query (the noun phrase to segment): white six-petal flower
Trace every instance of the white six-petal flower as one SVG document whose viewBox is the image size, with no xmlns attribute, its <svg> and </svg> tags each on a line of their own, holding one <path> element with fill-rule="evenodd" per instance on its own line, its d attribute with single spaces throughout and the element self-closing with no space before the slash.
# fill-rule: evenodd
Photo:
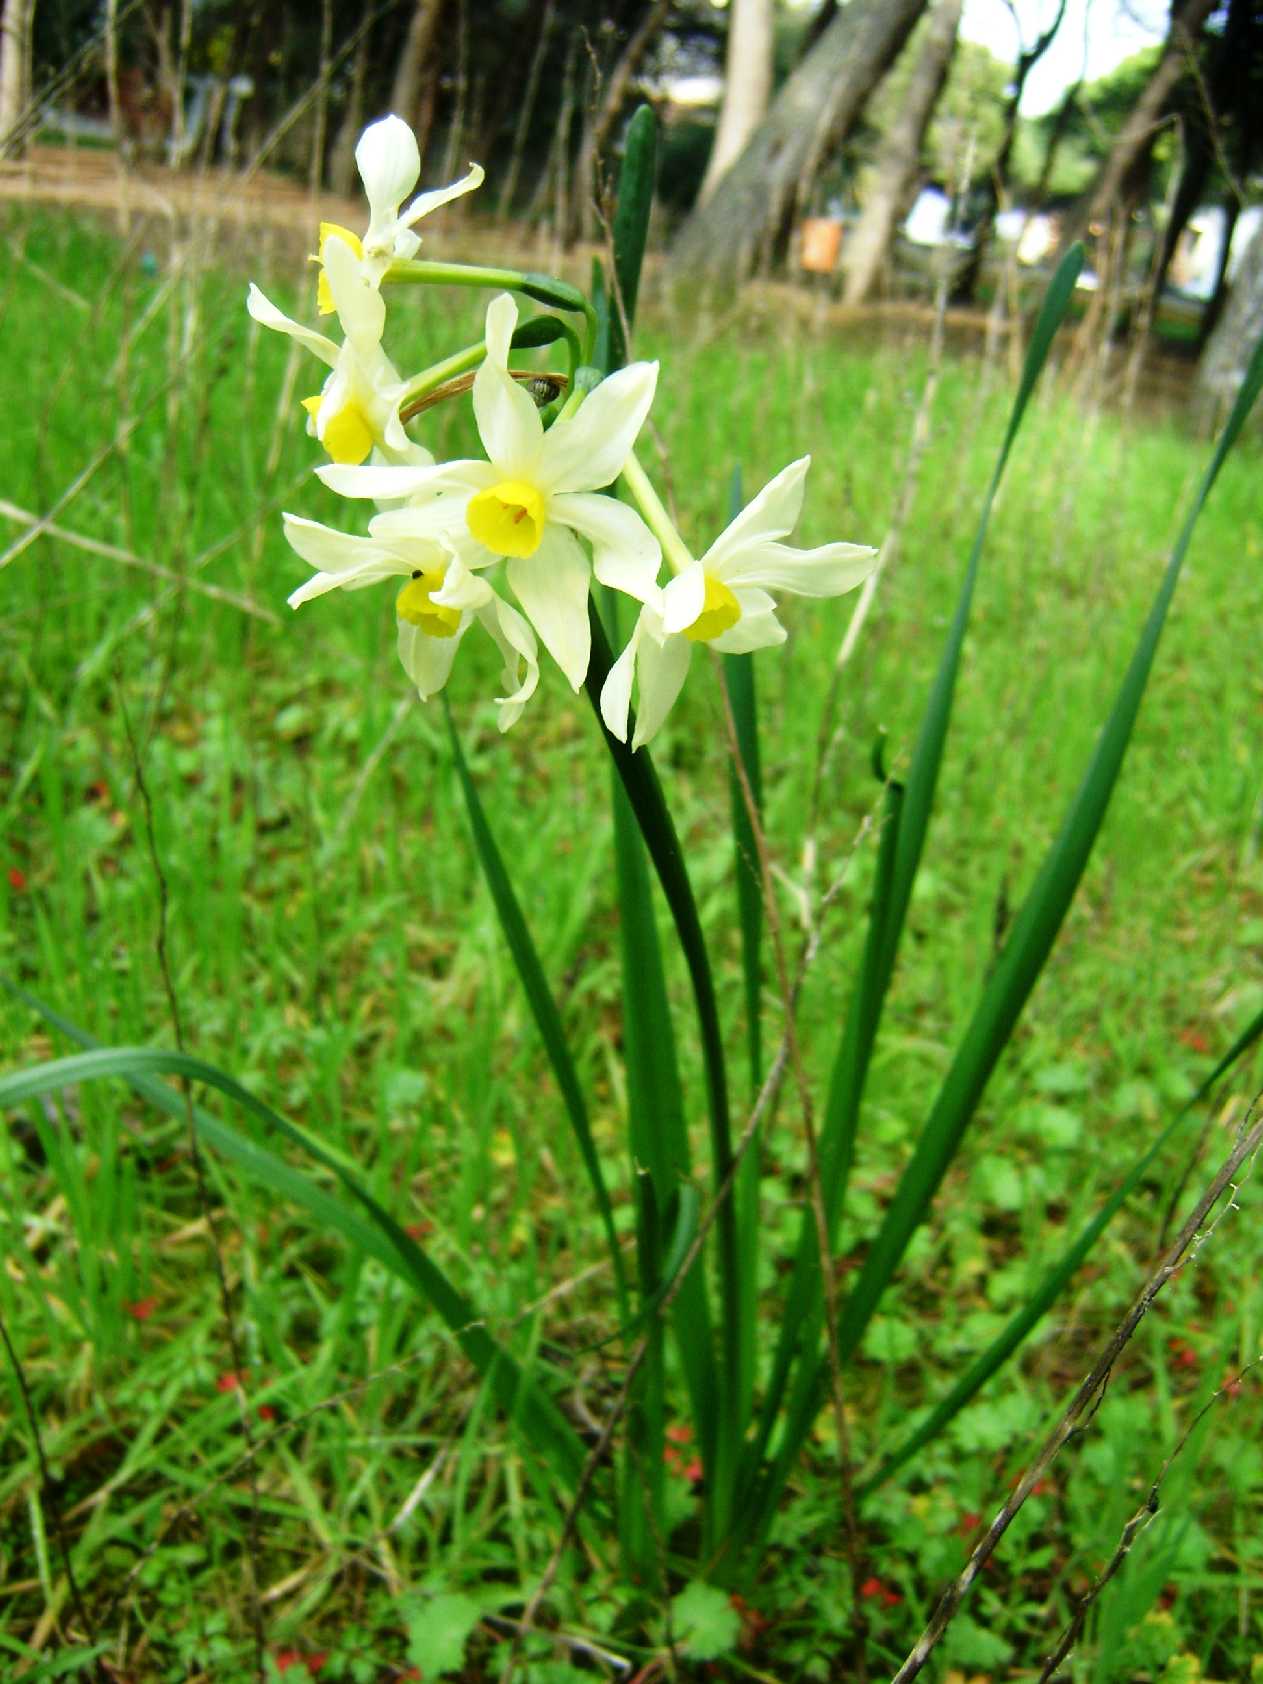
<svg viewBox="0 0 1263 1684">
<path fill-rule="evenodd" d="M 398 650 L 403 665 L 423 701 L 438 693 L 448 680 L 461 639 L 475 619 L 495 641 L 504 661 L 503 684 L 507 694 L 497 698 L 501 732 L 516 722 L 538 683 L 537 645 L 528 623 L 482 579 L 470 572 L 442 540 L 376 531 L 370 522 L 370 536 L 357 537 L 287 513 L 283 523 L 288 542 L 317 572 L 288 597 L 292 608 L 334 589 L 360 589 L 394 576 L 407 579 L 397 596 Z"/>
<path fill-rule="evenodd" d="M 585 677 L 591 648 L 587 608 L 590 576 L 643 602 L 657 601 L 661 552 L 657 540 L 636 511 L 598 492 L 618 477 L 653 401 L 658 364 L 635 363 L 604 380 L 572 414 L 545 430 L 533 399 L 508 373 L 508 355 L 518 309 L 506 293 L 492 300 L 487 312 L 486 355 L 472 385 L 475 417 L 488 460 L 458 460 L 431 467 L 326 467 L 317 471 L 326 484 L 343 495 L 387 500 L 408 499 L 411 506 L 394 511 L 394 531 L 442 532 L 472 568 L 506 557 L 508 582 L 546 647 L 576 690 Z M 591 567 L 578 536 L 592 544 Z"/>
<path fill-rule="evenodd" d="M 656 734 L 683 687 L 695 642 L 708 642 L 723 653 L 744 653 L 783 642 L 787 633 L 776 617 L 773 590 L 814 597 L 837 596 L 856 587 L 874 570 L 879 554 L 874 548 L 839 542 L 811 550 L 798 550 L 781 541 L 792 531 L 800 515 L 810 457 L 803 457 L 780 472 L 739 514 L 700 559 L 686 567 L 665 586 L 658 602 L 647 601 L 627 646 L 613 666 L 601 692 L 601 712 L 609 731 L 625 742 L 634 677 L 639 679 L 639 707 L 632 747 L 639 748 Z"/>
<path fill-rule="evenodd" d="M 329 249 L 325 268 L 345 337 L 341 347 L 320 333 L 288 318 L 251 282 L 247 300 L 248 311 L 260 324 L 288 335 L 316 355 L 333 371 L 319 394 L 304 401 L 312 431 L 336 463 L 355 464 L 365 461 L 375 445 L 390 462 L 424 465 L 434 462 L 431 454 L 408 438 L 398 414 L 404 384 L 382 346 L 386 304 L 348 247 L 336 240 Z"/>
</svg>

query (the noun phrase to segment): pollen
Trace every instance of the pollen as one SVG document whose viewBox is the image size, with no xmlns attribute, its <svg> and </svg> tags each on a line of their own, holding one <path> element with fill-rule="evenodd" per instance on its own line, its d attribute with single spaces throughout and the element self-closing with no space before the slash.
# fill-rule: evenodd
<svg viewBox="0 0 1263 1684">
<path fill-rule="evenodd" d="M 474 496 L 469 502 L 466 516 L 469 529 L 475 539 L 497 554 L 515 557 L 528 557 L 536 551 L 542 538 L 546 519 L 544 498 L 534 486 L 522 481 L 506 480 Z"/>
<path fill-rule="evenodd" d="M 432 593 L 441 588 L 444 574 L 441 568 L 418 571 L 399 593 L 396 602 L 396 613 L 400 619 L 418 627 L 425 635 L 436 638 L 448 638 L 454 636 L 459 628 L 461 617 L 460 610 L 450 606 L 437 604 L 432 601 Z"/>
<path fill-rule="evenodd" d="M 741 617 L 741 609 L 736 597 L 726 584 L 709 573 L 705 575 L 705 593 L 701 612 L 692 624 L 684 629 L 683 635 L 691 641 L 700 642 L 710 641 L 736 625 Z"/>
<path fill-rule="evenodd" d="M 374 441 L 374 434 L 362 409 L 355 402 L 346 404 L 326 421 L 320 437 L 321 442 L 334 462 L 346 465 L 357 465 L 363 462 L 371 451 Z"/>
<path fill-rule="evenodd" d="M 317 296 L 318 315 L 333 314 L 335 307 L 332 292 L 323 266 L 328 242 L 332 238 L 339 239 L 351 248 L 357 258 L 363 260 L 364 250 L 361 240 L 353 232 L 338 224 L 321 221 L 319 231 L 319 254 L 312 259 L 321 265 L 318 281 Z"/>
</svg>

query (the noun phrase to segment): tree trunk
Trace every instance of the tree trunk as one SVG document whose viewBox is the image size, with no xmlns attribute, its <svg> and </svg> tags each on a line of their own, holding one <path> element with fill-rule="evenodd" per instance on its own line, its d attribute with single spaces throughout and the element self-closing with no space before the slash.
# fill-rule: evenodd
<svg viewBox="0 0 1263 1684">
<path fill-rule="evenodd" d="M 711 197 L 720 180 L 744 150 L 750 138 L 765 115 L 771 93 L 774 45 L 772 0 L 731 0 L 725 63 L 724 94 L 714 140 L 697 202 L 702 205 Z"/>
<path fill-rule="evenodd" d="M 420 103 L 424 70 L 434 42 L 443 7 L 443 0 L 416 0 L 396 70 L 391 93 L 391 111 L 414 126 Z"/>
<path fill-rule="evenodd" d="M 1127 195 L 1128 184 L 1139 177 L 1155 140 L 1160 119 L 1174 89 L 1187 68 L 1190 54 L 1217 0 L 1176 0 L 1162 54 L 1153 74 L 1124 125 L 1100 169 L 1095 182 L 1074 216 L 1067 218 L 1062 239 L 1063 251 L 1094 222 L 1102 222 Z"/>
<path fill-rule="evenodd" d="M 1260 223 L 1247 247 L 1218 322 L 1208 339 L 1200 361 L 1195 388 L 1195 402 L 1204 419 L 1210 419 L 1231 402 L 1243 380 L 1251 354 L 1263 331 L 1263 223 Z"/>
<path fill-rule="evenodd" d="M 31 96 L 32 62 L 32 31 L 34 0 L 5 0 L 0 26 L 0 157 L 19 158 L 25 150 L 27 138 L 24 122 Z"/>
<path fill-rule="evenodd" d="M 665 24 L 670 7 L 670 0 L 656 0 L 631 36 L 607 81 L 598 107 L 584 134 L 576 166 L 567 237 L 568 243 L 578 237 L 587 223 L 594 195 L 599 199 L 602 185 L 596 180 L 596 166 L 610 139 L 627 96 L 630 85 L 648 51 Z"/>
<path fill-rule="evenodd" d="M 897 222 L 906 213 L 915 194 L 925 134 L 948 73 L 955 47 L 963 0 L 939 0 L 902 106 L 880 149 L 873 181 L 859 221 L 842 248 L 843 300 L 848 305 L 860 304 L 871 292 L 886 261 Z"/>
<path fill-rule="evenodd" d="M 986 179 L 983 202 L 975 225 L 969 254 L 955 281 L 951 301 L 962 304 L 973 302 L 981 279 L 984 262 L 994 234 L 996 216 L 1008 188 L 1012 156 L 1016 139 L 1020 106 L 1026 82 L 1032 70 L 1048 50 L 1060 30 L 1066 10 L 1066 0 L 1060 0 L 1057 11 L 1048 28 L 1041 33 L 1029 49 L 1020 48 L 1014 77 L 1006 104 L 1002 140 L 995 162 Z"/>
<path fill-rule="evenodd" d="M 354 52 L 346 104 L 331 152 L 329 166 L 329 184 L 331 192 L 340 197 L 349 197 L 354 190 L 356 174 L 355 147 L 363 125 L 364 97 L 372 33 L 371 27 L 362 30 Z"/>
<path fill-rule="evenodd" d="M 809 191 L 823 162 L 854 126 L 869 99 L 901 49 L 929 0 L 852 0 L 839 13 L 778 94 L 767 115 L 706 205 L 695 208 L 678 236 L 670 260 L 670 271 L 676 279 L 705 277 L 736 283 L 750 275 L 788 229 L 800 201 Z"/>
</svg>

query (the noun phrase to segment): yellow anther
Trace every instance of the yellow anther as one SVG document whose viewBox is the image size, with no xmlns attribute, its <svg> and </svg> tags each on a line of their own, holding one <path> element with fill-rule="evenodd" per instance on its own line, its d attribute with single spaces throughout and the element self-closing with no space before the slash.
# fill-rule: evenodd
<svg viewBox="0 0 1263 1684">
<path fill-rule="evenodd" d="M 704 600 L 702 609 L 696 620 L 684 630 L 684 636 L 693 642 L 710 641 L 736 625 L 741 617 L 740 605 L 729 587 L 711 574 L 706 574 Z"/>
<path fill-rule="evenodd" d="M 443 570 L 437 568 L 419 571 L 399 592 L 396 602 L 396 611 L 399 618 L 418 627 L 427 637 L 446 638 L 454 636 L 460 627 L 461 611 L 453 607 L 434 603 L 431 594 L 441 588 L 444 575 Z"/>
<path fill-rule="evenodd" d="M 474 538 L 497 554 L 515 557 L 528 557 L 536 551 L 543 535 L 546 517 L 544 498 L 535 487 L 525 482 L 507 480 L 472 497 L 467 508 L 467 524 Z"/>
<path fill-rule="evenodd" d="M 338 224 L 321 221 L 319 229 L 319 252 L 312 260 L 321 265 L 318 281 L 317 298 L 318 315 L 332 314 L 336 308 L 324 266 L 327 244 L 331 238 L 339 239 L 351 248 L 357 259 L 363 260 L 364 250 L 361 240 L 353 232 Z"/>
</svg>

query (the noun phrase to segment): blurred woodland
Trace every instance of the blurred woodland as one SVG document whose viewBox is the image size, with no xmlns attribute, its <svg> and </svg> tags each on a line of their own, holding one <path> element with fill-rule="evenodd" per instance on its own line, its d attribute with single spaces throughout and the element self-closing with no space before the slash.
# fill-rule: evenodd
<svg viewBox="0 0 1263 1684">
<path fill-rule="evenodd" d="M 592 234 L 624 123 L 639 100 L 652 101 L 662 121 L 659 234 L 675 276 L 730 284 L 788 263 L 826 274 L 848 304 L 947 286 L 953 304 L 983 305 L 1002 289 L 1004 268 L 1040 269 L 1077 237 L 1089 240 L 1089 281 L 1114 319 L 1148 329 L 1165 299 L 1212 386 L 1228 388 L 1263 320 L 1263 0 L 1172 0 L 1165 37 L 1098 80 L 1069 85 L 1056 108 L 1034 119 L 1018 112 L 1026 80 L 1065 24 L 1066 0 L 1014 0 L 1008 57 L 958 37 L 963 0 L 821 0 L 815 5 L 742 0 L 349 0 L 4 0 L 0 148 L 15 161 L 35 137 L 104 146 L 179 168 L 268 166 L 343 195 L 355 191 L 354 141 L 366 121 L 393 109 L 417 129 L 429 182 L 448 180 L 476 158 L 490 178 L 476 212 L 549 223 L 566 243 Z M 1092 0 L 1102 22 L 1120 0 Z"/>
</svg>

